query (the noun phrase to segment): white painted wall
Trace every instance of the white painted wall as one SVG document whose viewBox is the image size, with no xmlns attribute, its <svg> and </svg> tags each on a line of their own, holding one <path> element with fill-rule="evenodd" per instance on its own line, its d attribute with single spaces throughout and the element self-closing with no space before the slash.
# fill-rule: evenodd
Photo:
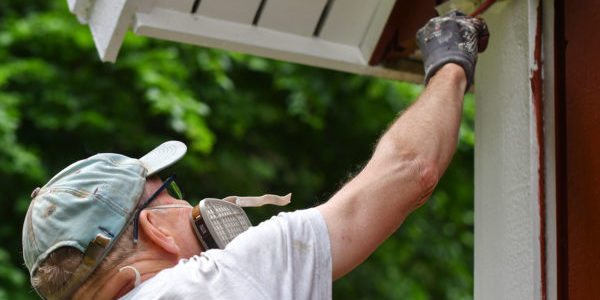
<svg viewBox="0 0 600 300">
<path fill-rule="evenodd" d="M 536 133 L 536 127 L 530 81 L 530 70 L 536 66 L 533 58 L 538 0 L 510 0 L 495 4 L 484 16 L 490 29 L 491 38 L 487 51 L 480 56 L 475 78 L 476 112 L 475 175 L 475 299 L 542 299 L 541 266 L 540 243 L 540 221 L 538 197 L 538 156 L 539 152 Z M 554 210 L 553 151 L 548 151 L 546 159 L 547 192 L 547 209 Z M 555 228 L 554 213 L 547 213 L 548 261 L 555 260 L 552 234 Z M 545 102 L 547 126 L 553 126 L 553 112 L 549 107 L 553 106 L 553 98 L 545 96 Z M 555 280 L 548 278 L 547 299 L 555 299 Z M 551 51 L 551 41 L 545 40 L 543 48 L 547 57 L 553 57 Z M 554 139 L 547 140 L 545 149 L 554 149 Z M 552 85 L 546 77 L 545 90 L 551 92 Z M 551 17 L 552 7 L 545 9 L 546 20 Z M 554 276 L 552 266 L 547 264 L 549 277 Z M 545 33 L 546 38 L 553 36 Z"/>
</svg>

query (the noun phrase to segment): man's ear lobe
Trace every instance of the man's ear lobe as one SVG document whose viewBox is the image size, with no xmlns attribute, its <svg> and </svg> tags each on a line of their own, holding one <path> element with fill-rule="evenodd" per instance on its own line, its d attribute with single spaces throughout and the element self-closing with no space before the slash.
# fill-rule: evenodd
<svg viewBox="0 0 600 300">
<path fill-rule="evenodd" d="M 161 224 L 162 219 L 156 215 L 152 212 L 147 210 L 141 210 L 139 217 L 139 225 L 143 232 L 150 241 L 167 252 L 172 254 L 179 255 L 179 247 L 176 242 L 170 231 Z"/>
</svg>

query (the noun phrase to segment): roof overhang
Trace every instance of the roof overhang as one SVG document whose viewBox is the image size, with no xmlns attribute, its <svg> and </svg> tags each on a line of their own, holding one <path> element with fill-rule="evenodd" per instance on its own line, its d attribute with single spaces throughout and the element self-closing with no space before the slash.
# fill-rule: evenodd
<svg viewBox="0 0 600 300">
<path fill-rule="evenodd" d="M 423 73 L 420 55 L 415 50 L 414 36 L 417 29 L 435 14 L 434 6 L 439 1 L 377 0 L 68 0 L 70 9 L 83 24 L 89 24 L 101 61 L 115 62 L 125 34 L 130 29 L 138 35 L 246 53 L 254 55 L 332 69 L 411 82 L 422 83 Z"/>
</svg>

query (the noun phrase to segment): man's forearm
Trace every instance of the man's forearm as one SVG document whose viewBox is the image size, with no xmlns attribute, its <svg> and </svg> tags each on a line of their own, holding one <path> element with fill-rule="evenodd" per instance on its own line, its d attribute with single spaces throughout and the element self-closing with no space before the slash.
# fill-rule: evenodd
<svg viewBox="0 0 600 300">
<path fill-rule="evenodd" d="M 464 92 L 467 82 L 463 68 L 455 64 L 446 64 L 432 78 L 424 92 L 420 96 L 416 102 L 399 117 L 381 139 L 373 155 L 372 162 L 391 163 L 395 161 L 411 161 L 419 171 L 419 176 L 424 185 L 424 193 L 428 196 L 450 162 L 455 151 L 462 112 Z"/>
<path fill-rule="evenodd" d="M 405 216 L 420 205 L 429 197 L 438 181 L 450 162 L 455 151 L 462 112 L 462 108 L 466 78 L 462 68 L 454 64 L 448 64 L 438 71 L 416 102 L 403 113 L 383 136 L 379 142 L 371 159 L 365 168 L 357 177 L 356 192 L 360 190 L 367 191 L 362 199 L 377 198 L 372 201 L 360 201 L 357 205 L 363 209 L 379 211 L 378 215 L 386 214 L 385 218 L 375 221 L 377 226 L 389 219 L 386 232 L 381 234 L 380 238 L 384 239 L 400 225 Z"/>
<path fill-rule="evenodd" d="M 348 183 L 326 203 L 319 207 L 327 222 L 330 233 L 334 268 L 333 279 L 338 278 L 349 271 L 365 259 L 388 237 L 400 226 L 406 216 L 428 198 L 441 175 L 448 165 L 455 150 L 462 110 L 462 103 L 467 80 L 463 68 L 454 64 L 448 64 L 437 72 L 417 101 L 400 116 L 380 140 L 370 161 L 360 173 Z"/>
</svg>

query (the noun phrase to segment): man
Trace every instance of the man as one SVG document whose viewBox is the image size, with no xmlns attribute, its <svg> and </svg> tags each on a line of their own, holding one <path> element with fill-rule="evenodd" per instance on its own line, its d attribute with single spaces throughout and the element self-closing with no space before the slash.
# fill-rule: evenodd
<svg viewBox="0 0 600 300">
<path fill-rule="evenodd" d="M 273 196 L 254 198 L 227 198 L 223 200 L 205 200 L 196 208 L 164 190 L 173 184 L 174 177 L 162 182 L 155 174 L 180 159 L 187 149 L 181 142 L 167 142 L 138 160 L 117 154 L 99 154 L 73 164 L 52 178 L 44 187 L 34 190 L 23 228 L 23 251 L 25 262 L 30 271 L 32 285 L 41 296 L 50 299 L 113 299 L 121 297 L 127 299 L 331 299 L 331 282 L 349 272 L 363 261 L 400 226 L 405 217 L 427 200 L 450 161 L 456 146 L 464 93 L 472 83 L 478 48 L 478 38 L 488 35 L 485 22 L 454 12 L 431 20 L 416 35 L 424 57 L 426 89 L 415 103 L 401 115 L 381 138 L 369 162 L 360 173 L 325 203 L 315 208 L 282 214 L 247 230 L 247 220 L 237 205 L 272 203 L 285 203 L 286 199 Z M 221 210 L 229 213 L 224 220 L 214 216 Z"/>
</svg>

